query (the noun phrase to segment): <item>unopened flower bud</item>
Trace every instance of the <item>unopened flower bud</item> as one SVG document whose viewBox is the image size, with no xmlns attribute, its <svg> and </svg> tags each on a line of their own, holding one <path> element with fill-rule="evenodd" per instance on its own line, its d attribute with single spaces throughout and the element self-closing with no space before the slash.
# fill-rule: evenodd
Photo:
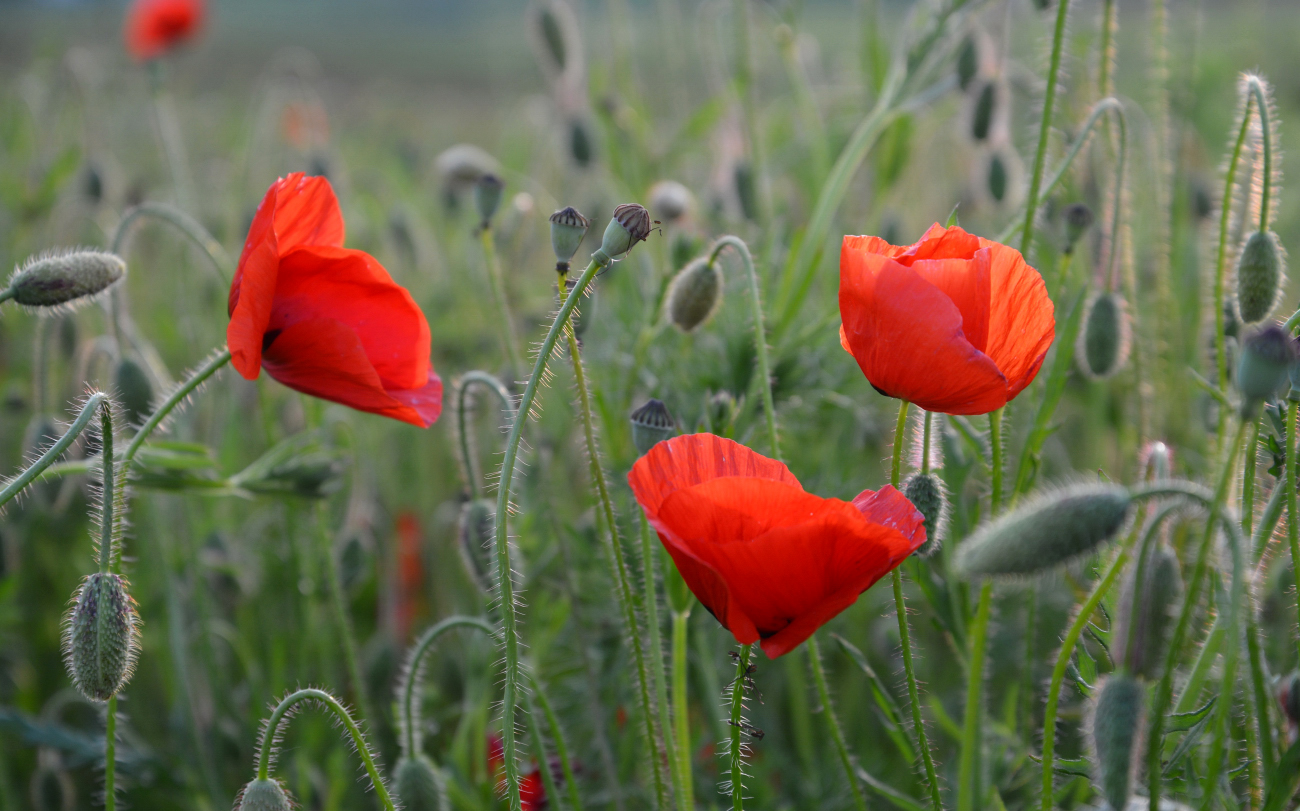
<svg viewBox="0 0 1300 811">
<path fill-rule="evenodd" d="M 1097 787 L 1113 809 L 1126 809 L 1135 777 L 1145 729 L 1145 688 L 1139 680 L 1122 672 L 1116 672 L 1107 677 L 1098 690 L 1092 713 L 1092 744 Z"/>
<path fill-rule="evenodd" d="M 488 173 L 480 177 L 475 185 L 474 196 L 475 204 L 483 225 L 487 226 L 499 208 L 504 188 L 504 183 L 497 175 Z"/>
<path fill-rule="evenodd" d="M 542 3 L 535 17 L 535 24 L 544 48 L 544 53 L 548 60 L 547 68 L 554 74 L 563 73 L 567 63 L 567 52 L 563 24 L 557 16 L 557 3 Z"/>
<path fill-rule="evenodd" d="M 1149 679 L 1158 678 L 1171 628 L 1171 610 L 1180 603 L 1183 586 L 1179 560 L 1172 550 L 1162 544 L 1152 550 L 1151 556 L 1142 569 L 1142 584 L 1137 583 L 1138 567 L 1134 566 L 1121 594 L 1119 609 L 1114 628 L 1112 651 L 1117 665 L 1123 667 L 1136 676 Z"/>
<path fill-rule="evenodd" d="M 292 811 L 294 805 L 287 793 L 278 781 L 274 779 L 255 779 L 246 785 L 241 792 L 238 805 L 238 811 Z"/>
<path fill-rule="evenodd" d="M 492 503 L 482 498 L 464 503 L 458 525 L 458 544 L 463 564 L 470 579 L 486 593 L 491 590 L 492 578 L 492 567 L 489 549 L 495 538 L 495 509 Z"/>
<path fill-rule="evenodd" d="M 976 141 L 984 141 L 988 139 L 993 122 L 996 109 L 997 89 L 993 80 L 984 83 L 975 99 L 974 105 L 972 109 L 971 126 L 970 130 L 972 139 Z"/>
<path fill-rule="evenodd" d="M 23 267 L 15 271 L 9 282 L 9 291 L 17 303 L 29 307 L 45 309 L 81 303 L 105 291 L 125 276 L 126 264 L 118 255 L 108 252 L 82 249 L 57 251 L 31 258 Z"/>
<path fill-rule="evenodd" d="M 1094 221 L 1093 211 L 1084 203 L 1073 203 L 1064 209 L 1063 216 L 1065 227 L 1065 238 L 1063 253 L 1067 255 L 1072 254 L 1077 243 L 1092 225 Z"/>
<path fill-rule="evenodd" d="M 1300 671 L 1295 671 L 1283 678 L 1278 693 L 1278 699 L 1285 715 L 1292 727 L 1300 727 Z"/>
<path fill-rule="evenodd" d="M 131 358 L 123 358 L 116 365 L 113 372 L 113 384 L 123 416 L 128 424 L 138 426 L 143 424 L 153 412 L 153 390 L 151 381 L 142 366 Z"/>
<path fill-rule="evenodd" d="M 646 239 L 651 231 L 651 225 L 648 210 L 637 204 L 623 204 L 616 207 L 603 236 L 601 250 L 609 259 L 618 259 L 628 252 L 635 244 Z"/>
<path fill-rule="evenodd" d="M 931 557 L 940 548 L 946 522 L 947 502 L 945 489 L 942 480 L 932 473 L 918 473 L 909 477 L 903 485 L 903 494 L 923 516 L 926 539 L 914 554 L 923 558 Z"/>
<path fill-rule="evenodd" d="M 85 167 L 82 180 L 82 188 L 87 201 L 93 205 L 97 205 L 102 201 L 104 194 L 104 183 L 102 174 L 97 164 L 91 160 Z"/>
<path fill-rule="evenodd" d="M 404 811 L 440 811 L 448 806 L 442 787 L 442 782 L 435 768 L 426 756 L 417 754 L 413 757 L 405 757 L 399 760 L 394 773 L 394 791 Z"/>
<path fill-rule="evenodd" d="M 575 117 L 570 122 L 570 137 L 569 142 L 571 155 L 575 163 L 580 167 L 587 167 L 591 162 L 594 155 L 594 147 L 586 123 L 580 118 Z"/>
<path fill-rule="evenodd" d="M 1257 405 L 1271 398 L 1289 379 L 1290 368 L 1297 360 L 1297 347 L 1295 341 L 1288 332 L 1279 325 L 1271 324 L 1245 338 L 1240 352 L 1237 370 L 1237 386 L 1243 397 L 1243 414 L 1252 414 Z"/>
<path fill-rule="evenodd" d="M 463 189 L 475 183 L 484 175 L 498 172 L 497 161 L 488 153 L 479 147 L 471 144 L 457 144 L 445 150 L 436 157 L 434 167 L 446 186 Z"/>
<path fill-rule="evenodd" d="M 739 161 L 735 166 L 733 172 L 733 180 L 742 215 L 748 220 L 754 221 L 758 219 L 758 199 L 755 175 L 751 164 L 746 161 Z"/>
<path fill-rule="evenodd" d="M 1007 195 L 1009 180 L 1009 170 L 1004 155 L 999 151 L 994 151 L 989 158 L 987 177 L 987 189 L 991 198 L 998 203 L 1002 203 Z"/>
<path fill-rule="evenodd" d="M 549 219 L 551 226 L 551 241 L 558 265 L 563 265 L 566 270 L 571 259 L 578 249 L 590 226 L 590 221 L 575 208 L 570 206 L 552 213 Z"/>
<path fill-rule="evenodd" d="M 1102 380 L 1114 374 L 1124 366 L 1129 353 L 1131 342 L 1131 324 L 1125 300 L 1117 293 L 1099 293 L 1088 302 L 1084 316 L 1083 328 L 1079 336 L 1076 351 L 1081 371 L 1091 380 Z"/>
<path fill-rule="evenodd" d="M 1258 323 L 1269 316 L 1280 298 L 1284 271 L 1282 251 L 1275 234 L 1270 231 L 1257 231 L 1249 237 L 1241 252 L 1236 266 L 1237 288 L 1237 310 L 1242 322 L 1248 324 Z"/>
<path fill-rule="evenodd" d="M 665 222 L 672 223 L 686 216 L 694 207 L 694 196 L 688 188 L 679 182 L 670 180 L 661 180 L 653 185 L 649 192 L 650 209 L 654 215 L 661 218 Z"/>
<path fill-rule="evenodd" d="M 982 526 L 957 549 L 955 568 L 965 578 L 1034 575 L 1066 564 L 1095 550 L 1118 533 L 1127 519 L 1132 498 L 1126 489 L 1117 485 L 1096 483 L 1075 485 L 1041 495 L 1037 500 Z"/>
<path fill-rule="evenodd" d="M 700 257 L 687 264 L 673 280 L 666 296 L 666 309 L 670 321 L 684 332 L 690 332 L 710 318 L 721 303 L 722 275 L 716 263 L 705 257 Z"/>
<path fill-rule="evenodd" d="M 633 412 L 630 417 L 633 443 L 640 455 L 644 455 L 655 445 L 676 435 L 675 421 L 663 402 L 652 398 L 641 407 Z"/>
<path fill-rule="evenodd" d="M 65 622 L 64 651 L 66 665 L 75 686 L 87 699 L 105 702 L 122 688 L 131 675 L 138 647 L 138 621 L 134 601 L 128 593 L 125 580 L 117 574 L 95 572 L 83 581 Z"/>
<path fill-rule="evenodd" d="M 961 44 L 956 61 L 956 71 L 960 89 L 965 91 L 977 75 L 979 66 L 979 57 L 978 46 L 973 35 L 968 35 Z"/>
</svg>

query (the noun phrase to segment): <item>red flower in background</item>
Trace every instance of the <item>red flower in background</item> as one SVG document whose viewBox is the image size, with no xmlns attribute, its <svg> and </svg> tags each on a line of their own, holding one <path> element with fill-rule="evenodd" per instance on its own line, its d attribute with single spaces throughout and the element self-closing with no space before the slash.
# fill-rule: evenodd
<svg viewBox="0 0 1300 811">
<path fill-rule="evenodd" d="M 272 184 L 254 217 L 230 291 L 227 341 L 235 368 L 247 379 L 255 379 L 263 367 L 276 381 L 303 393 L 426 428 L 437 420 L 442 408 L 442 382 L 429 365 L 430 331 L 425 317 L 408 292 L 368 253 L 343 248 L 344 224 L 338 202 L 327 179 L 295 173 Z"/>
<path fill-rule="evenodd" d="M 533 771 L 523 776 L 520 781 L 520 798 L 523 811 L 539 811 L 547 805 L 547 798 L 544 784 L 540 769 L 534 769 Z"/>
<path fill-rule="evenodd" d="M 984 414 L 1002 407 L 1033 381 L 1054 338 L 1054 309 L 1041 276 L 1012 248 L 971 235 L 957 227 L 945 228 L 936 224 L 913 246 L 897 247 L 872 236 L 845 236 L 842 244 L 839 300 L 842 319 L 841 345 L 852 354 L 872 385 L 884 394 L 916 404 L 927 411 L 966 415 Z"/>
<path fill-rule="evenodd" d="M 851 502 L 807 494 L 786 466 L 727 439 L 709 434 L 694 434 L 662 441 L 636 462 L 628 476 L 633 492 L 688 586 L 706 608 L 744 645 L 761 640 L 762 650 L 772 659 L 790 651 L 854 602 L 860 594 L 893 569 L 925 541 L 923 517 L 901 493 L 888 485 L 878 492 L 865 490 Z"/>
<path fill-rule="evenodd" d="M 205 0 L 135 0 L 128 9 L 125 21 L 124 34 L 127 50 L 138 61 L 154 59 L 194 36 L 202 25 L 205 17 Z"/>
<path fill-rule="evenodd" d="M 423 531 L 417 516 L 409 510 L 400 513 L 396 520 L 397 550 L 397 583 L 396 630 L 399 639 L 406 640 L 411 624 L 419 611 L 424 582 L 424 573 L 422 553 Z"/>
</svg>

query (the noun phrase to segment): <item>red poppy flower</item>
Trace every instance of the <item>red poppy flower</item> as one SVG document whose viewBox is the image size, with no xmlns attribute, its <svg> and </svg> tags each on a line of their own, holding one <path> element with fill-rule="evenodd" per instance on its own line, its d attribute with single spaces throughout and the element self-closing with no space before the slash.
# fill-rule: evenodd
<svg viewBox="0 0 1300 811">
<path fill-rule="evenodd" d="M 1054 338 L 1054 309 L 1041 276 L 1012 248 L 972 235 L 957 227 L 945 228 L 936 224 L 913 246 L 897 247 L 872 236 L 845 236 L 842 243 L 839 300 L 842 319 L 841 345 L 854 356 L 866 377 L 878 391 L 931 411 L 963 415 L 984 414 L 1002 407 L 1033 381 Z"/>
<path fill-rule="evenodd" d="M 851 502 L 807 494 L 786 466 L 727 439 L 710 434 L 694 434 L 662 441 L 636 462 L 628 476 L 633 492 L 688 586 L 701 602 L 743 645 L 758 641 L 772 659 L 792 650 L 855 601 L 860 594 L 894 568 L 926 540 L 922 516 L 904 496 L 889 485 L 876 492 L 865 490 Z"/>
<path fill-rule="evenodd" d="M 272 184 L 254 217 L 230 291 L 227 339 L 234 367 L 247 379 L 255 379 L 262 367 L 279 382 L 300 392 L 423 427 L 433 424 L 442 410 L 442 384 L 429 363 L 431 336 L 425 317 L 408 292 L 368 253 L 343 248 L 344 221 L 328 179 L 295 173 Z"/>
<path fill-rule="evenodd" d="M 545 787 L 540 769 L 534 769 L 533 771 L 523 776 L 520 781 L 520 798 L 523 811 L 539 811 L 545 807 L 547 803 Z"/>
<path fill-rule="evenodd" d="M 205 12 L 205 0 L 135 0 L 127 11 L 124 33 L 127 50 L 138 61 L 154 59 L 194 36 L 203 23 Z"/>
</svg>

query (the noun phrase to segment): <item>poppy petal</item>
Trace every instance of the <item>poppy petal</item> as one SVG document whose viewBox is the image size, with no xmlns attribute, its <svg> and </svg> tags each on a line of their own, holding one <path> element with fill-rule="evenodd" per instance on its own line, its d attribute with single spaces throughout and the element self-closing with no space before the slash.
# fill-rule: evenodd
<svg viewBox="0 0 1300 811">
<path fill-rule="evenodd" d="M 328 179 L 322 176 L 307 177 L 302 173 L 294 173 L 279 181 L 274 220 L 275 233 L 282 254 L 301 246 L 343 247 L 345 236 L 345 224 L 337 198 Z"/>
<path fill-rule="evenodd" d="M 868 521 L 896 530 L 901 534 L 910 547 L 905 554 L 913 552 L 925 542 L 924 516 L 905 495 L 890 485 L 886 485 L 879 491 L 864 490 L 851 502 Z"/>
<path fill-rule="evenodd" d="M 227 328 L 227 344 L 232 354 L 232 364 L 243 377 L 251 380 L 258 376 L 262 363 L 263 343 L 274 305 L 279 262 L 273 241 L 264 241 L 245 255 L 240 264 L 240 272 L 231 288 L 231 318 Z"/>
<path fill-rule="evenodd" d="M 973 260 L 953 258 L 918 260 L 911 265 L 912 270 L 947 296 L 957 308 L 962 317 L 962 332 L 966 339 L 975 349 L 984 352 L 988 336 L 990 313 L 990 280 L 989 263 L 985 256 Z"/>
<path fill-rule="evenodd" d="M 443 398 L 443 385 L 439 376 L 430 371 L 426 385 L 416 389 L 389 389 L 388 393 L 394 399 L 412 408 L 422 419 L 422 427 L 428 427 L 438 420 L 442 410 Z"/>
<path fill-rule="evenodd" d="M 981 246 L 980 239 L 958 227 L 947 228 L 937 223 L 931 226 L 917 243 L 909 247 L 898 259 L 901 264 L 910 265 L 917 261 L 931 259 L 958 259 L 969 260 Z"/>
<path fill-rule="evenodd" d="M 677 437 L 658 443 L 637 462 L 629 474 L 629 482 L 638 501 L 649 515 L 655 513 L 664 499 L 673 491 L 686 488 L 718 477 L 748 477 L 775 480 L 802 489 L 797 479 L 784 464 L 757 453 L 739 443 L 711 434 L 701 433 Z"/>
<path fill-rule="evenodd" d="M 1054 307 L 1040 273 L 1026 263 L 1019 251 L 997 243 L 985 241 L 983 251 L 988 251 L 991 289 L 988 342 L 985 351 L 1007 378 L 1007 400 L 1012 399 L 1033 381 L 1055 337 Z"/>
</svg>

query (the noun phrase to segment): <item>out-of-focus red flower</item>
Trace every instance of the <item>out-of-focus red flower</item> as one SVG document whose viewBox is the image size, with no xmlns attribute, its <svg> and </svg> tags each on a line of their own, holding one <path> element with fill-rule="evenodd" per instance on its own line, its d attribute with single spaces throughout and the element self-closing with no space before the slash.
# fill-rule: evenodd
<svg viewBox="0 0 1300 811">
<path fill-rule="evenodd" d="M 128 9 L 125 21 L 124 36 L 127 49 L 135 60 L 144 61 L 156 58 L 196 35 L 203 24 L 205 16 L 205 0 L 135 0 Z"/>
<path fill-rule="evenodd" d="M 540 769 L 538 768 L 523 776 L 520 781 L 520 798 L 523 811 L 539 811 L 547 805 L 547 798 L 544 784 Z"/>
<path fill-rule="evenodd" d="M 263 367 L 275 379 L 296 391 L 426 428 L 437 420 L 442 408 L 442 384 L 429 362 L 431 337 L 427 320 L 408 292 L 368 253 L 343 248 L 345 222 L 328 179 L 296 173 L 273 183 L 253 219 L 230 291 L 227 340 L 235 368 L 247 379 L 255 379 Z"/>
<path fill-rule="evenodd" d="M 873 236 L 845 236 L 842 243 L 839 299 L 842 322 L 839 338 L 874 387 L 883 393 L 915 404 L 928 411 L 965 415 L 984 414 L 1002 407 L 1033 381 L 1054 338 L 1054 309 L 1041 276 L 1012 248 L 967 233 L 958 227 L 946 228 L 935 223 L 915 245 L 897 247 Z"/>
<path fill-rule="evenodd" d="M 632 491 L 684 579 L 701 603 L 744 645 L 760 641 L 763 650 L 772 659 L 791 651 L 925 542 L 922 514 L 900 493 L 888 485 L 876 493 L 866 489 L 851 502 L 808 494 L 786 466 L 732 441 L 710 434 L 693 434 L 662 441 L 636 462 L 628 476 Z"/>
<path fill-rule="evenodd" d="M 292 102 L 284 106 L 281 116 L 281 131 L 287 143 L 300 151 L 324 145 L 328 140 L 329 130 L 327 114 L 322 106 L 313 102 Z"/>
<path fill-rule="evenodd" d="M 412 622 L 418 613 L 424 582 L 422 548 L 423 533 L 418 517 L 408 510 L 398 514 L 396 522 L 397 548 L 397 632 L 400 639 L 406 639 Z"/>
</svg>

